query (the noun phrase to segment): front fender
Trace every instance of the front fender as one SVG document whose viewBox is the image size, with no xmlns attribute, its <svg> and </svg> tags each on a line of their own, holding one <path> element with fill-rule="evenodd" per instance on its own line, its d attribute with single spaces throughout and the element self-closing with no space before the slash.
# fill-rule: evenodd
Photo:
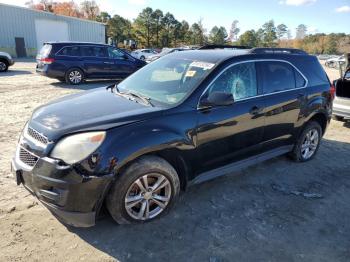
<svg viewBox="0 0 350 262">
<path fill-rule="evenodd" d="M 119 170 L 127 164 L 143 155 L 162 152 L 166 151 L 172 153 L 185 159 L 194 157 L 195 143 L 196 139 L 195 128 L 195 117 L 189 113 L 182 116 L 182 121 L 175 125 L 177 117 L 167 117 L 159 122 L 155 121 L 147 121 L 140 122 L 107 131 L 107 141 L 101 149 L 103 153 L 102 162 L 102 166 L 106 167 L 110 173 L 112 171 L 117 174 Z"/>
</svg>

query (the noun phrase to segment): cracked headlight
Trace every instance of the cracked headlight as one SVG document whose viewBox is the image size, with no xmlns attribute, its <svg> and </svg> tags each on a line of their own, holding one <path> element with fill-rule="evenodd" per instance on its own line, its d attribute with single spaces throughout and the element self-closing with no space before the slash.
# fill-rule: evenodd
<svg viewBox="0 0 350 262">
<path fill-rule="evenodd" d="M 89 132 L 71 135 L 60 140 L 56 145 L 52 151 L 50 155 L 51 157 L 63 160 L 66 164 L 73 164 L 78 162 L 84 159 L 94 152 L 102 143 L 104 141 L 106 133 L 102 131 L 97 132 Z"/>
</svg>

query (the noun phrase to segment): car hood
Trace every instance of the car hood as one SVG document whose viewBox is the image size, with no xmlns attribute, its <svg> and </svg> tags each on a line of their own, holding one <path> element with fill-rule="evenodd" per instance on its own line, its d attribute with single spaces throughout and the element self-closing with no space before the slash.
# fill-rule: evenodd
<svg viewBox="0 0 350 262">
<path fill-rule="evenodd" d="M 127 99 L 116 94 L 105 88 L 99 88 L 94 90 L 79 93 L 61 98 L 38 108 L 34 111 L 29 125 L 40 133 L 45 134 L 49 139 L 54 141 L 60 137 L 67 134 L 83 131 L 99 130 L 103 130 L 132 123 L 150 118 L 155 115 L 160 114 L 161 108 L 148 106 Z"/>
</svg>

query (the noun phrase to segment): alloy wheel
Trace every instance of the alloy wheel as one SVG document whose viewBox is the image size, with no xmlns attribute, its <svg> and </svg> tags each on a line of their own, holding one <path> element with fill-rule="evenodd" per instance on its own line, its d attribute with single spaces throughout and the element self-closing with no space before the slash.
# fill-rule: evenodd
<svg viewBox="0 0 350 262">
<path fill-rule="evenodd" d="M 171 199 L 172 194 L 172 190 L 170 182 L 167 177 L 161 174 L 154 173 L 144 175 L 136 180 L 129 188 L 126 194 L 125 199 L 125 209 L 130 217 L 136 220 L 141 220 L 143 221 L 151 219 L 157 216 L 165 210 Z"/>
<path fill-rule="evenodd" d="M 6 69 L 6 64 L 5 63 L 0 61 L 0 71 L 5 71 Z"/>
<path fill-rule="evenodd" d="M 75 70 L 71 71 L 69 74 L 69 78 L 70 82 L 75 83 L 73 84 L 77 84 L 81 82 L 82 80 L 82 75 L 79 71 Z"/>
<path fill-rule="evenodd" d="M 302 156 L 305 160 L 310 158 L 313 156 L 317 149 L 319 141 L 319 134 L 317 130 L 318 129 L 313 128 L 306 133 L 304 140 L 301 146 L 301 154 Z"/>
</svg>

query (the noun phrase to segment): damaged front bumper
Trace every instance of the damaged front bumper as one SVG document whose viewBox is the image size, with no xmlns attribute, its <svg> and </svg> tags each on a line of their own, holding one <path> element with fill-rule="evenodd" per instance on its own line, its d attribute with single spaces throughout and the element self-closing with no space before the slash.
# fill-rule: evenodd
<svg viewBox="0 0 350 262">
<path fill-rule="evenodd" d="M 22 184 L 34 195 L 61 221 L 69 225 L 80 227 L 89 227 L 95 225 L 95 220 L 103 201 L 105 195 L 113 178 L 113 174 L 100 176 L 88 176 L 84 175 L 82 170 L 71 165 L 63 165 L 57 160 L 47 157 L 38 158 L 36 164 L 32 167 L 28 166 L 21 161 L 17 152 L 11 163 L 11 169 L 18 185 Z"/>
</svg>

